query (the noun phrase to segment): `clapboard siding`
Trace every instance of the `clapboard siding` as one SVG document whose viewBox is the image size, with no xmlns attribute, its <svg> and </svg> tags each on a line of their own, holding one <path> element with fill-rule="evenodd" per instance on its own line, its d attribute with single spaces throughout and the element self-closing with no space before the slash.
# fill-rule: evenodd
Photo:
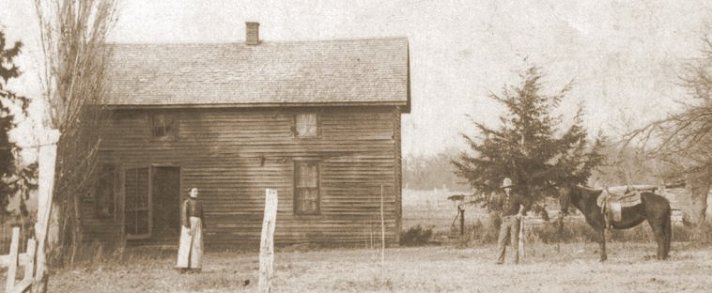
<svg viewBox="0 0 712 293">
<path fill-rule="evenodd" d="M 122 168 L 147 167 L 155 164 L 181 167 L 181 190 L 194 186 L 200 189 L 208 227 L 205 240 L 208 247 L 250 244 L 258 243 L 260 235 L 265 188 L 275 188 L 280 192 L 275 240 L 277 244 L 316 242 L 360 245 L 369 241 L 375 235 L 380 237 L 380 210 L 382 185 L 387 238 L 390 244 L 397 241 L 400 216 L 400 111 L 394 107 L 332 107 L 328 108 L 201 109 L 147 110 L 115 110 L 110 126 L 103 130 L 100 161 L 118 163 Z M 295 215 L 293 202 L 294 190 L 294 165 L 296 160 L 319 160 L 320 215 Z M 83 209 L 87 230 L 93 238 L 112 239 L 120 236 L 120 220 L 92 219 L 91 205 L 87 204 Z M 155 140 L 150 137 L 150 115 L 159 111 L 176 119 L 177 133 L 175 140 Z M 318 112 L 319 136 L 314 138 L 297 138 L 291 133 L 296 113 L 310 111 Z M 138 243 L 174 244 L 176 240 L 156 239 Z"/>
</svg>

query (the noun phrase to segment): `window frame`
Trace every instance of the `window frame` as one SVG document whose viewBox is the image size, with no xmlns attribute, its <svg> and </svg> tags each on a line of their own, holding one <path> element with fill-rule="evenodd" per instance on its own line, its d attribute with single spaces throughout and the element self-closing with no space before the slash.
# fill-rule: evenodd
<svg viewBox="0 0 712 293">
<path fill-rule="evenodd" d="M 123 201 L 123 219 L 124 233 L 127 240 L 133 240 L 148 239 L 152 237 L 153 219 L 153 208 L 152 191 L 153 185 L 151 180 L 153 171 L 151 166 L 135 166 L 122 169 L 124 172 L 124 177 L 122 189 L 124 190 Z M 127 213 L 135 211 L 139 211 L 138 209 L 134 210 L 129 210 L 127 203 L 127 190 L 126 185 L 129 177 L 128 174 L 129 170 L 139 170 L 142 169 L 147 169 L 147 179 L 146 177 L 147 185 L 147 220 L 148 228 L 146 233 L 140 234 L 130 234 L 126 227 L 127 217 Z"/>
<path fill-rule="evenodd" d="M 292 128 L 292 134 L 294 138 L 301 139 L 317 139 L 321 137 L 321 120 L 319 111 L 301 111 L 293 115 Z M 301 115 L 307 115 L 312 113 L 315 117 L 315 123 L 314 127 L 316 128 L 315 134 L 311 136 L 307 136 L 299 135 L 298 128 L 298 117 Z"/>
<path fill-rule="evenodd" d="M 321 180 L 321 162 L 316 159 L 298 159 L 294 160 L 293 181 L 293 214 L 296 216 L 317 216 L 321 215 L 321 203 L 322 199 Z M 316 187 L 299 187 L 298 185 L 300 181 L 298 176 L 300 174 L 298 170 L 301 164 L 314 165 L 316 168 Z M 316 189 L 316 210 L 312 212 L 305 212 L 299 208 L 302 208 L 299 191 L 302 189 Z"/>
<path fill-rule="evenodd" d="M 149 136 L 152 141 L 173 141 L 177 140 L 178 136 L 178 117 L 175 113 L 161 112 L 154 112 L 152 113 L 148 113 L 148 120 Z M 164 135 L 162 136 L 156 136 L 156 124 L 160 117 L 163 124 L 159 127 L 162 127 Z"/>
<path fill-rule="evenodd" d="M 93 196 L 95 216 L 100 219 L 117 219 L 120 210 L 118 206 L 119 204 L 118 200 L 120 196 L 121 185 L 123 185 L 120 179 L 121 175 L 119 174 L 124 170 L 115 163 L 101 163 L 99 166 L 99 171 L 98 176 L 94 184 Z M 102 190 L 103 191 L 107 191 L 111 194 L 108 199 L 99 200 L 101 184 L 104 183 L 102 180 L 106 180 L 111 183 L 111 188 Z M 104 213 L 100 206 L 100 202 L 110 205 L 108 210 Z M 106 174 L 105 171 L 109 171 L 109 174 Z"/>
</svg>

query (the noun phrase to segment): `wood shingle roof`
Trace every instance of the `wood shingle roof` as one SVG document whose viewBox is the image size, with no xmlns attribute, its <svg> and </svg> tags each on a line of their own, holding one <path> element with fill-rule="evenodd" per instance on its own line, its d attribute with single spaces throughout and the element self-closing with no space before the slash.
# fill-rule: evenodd
<svg viewBox="0 0 712 293">
<path fill-rule="evenodd" d="M 264 42 L 252 47 L 241 43 L 165 44 L 114 44 L 108 75 L 109 97 L 105 104 L 117 107 L 232 107 L 342 105 L 395 105 L 409 107 L 409 64 L 408 41 L 404 38 L 289 42 Z"/>
</svg>

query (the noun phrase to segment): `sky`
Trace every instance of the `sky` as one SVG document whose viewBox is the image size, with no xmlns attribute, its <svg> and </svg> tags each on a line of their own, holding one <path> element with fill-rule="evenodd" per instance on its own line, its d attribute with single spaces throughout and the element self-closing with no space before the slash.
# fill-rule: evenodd
<svg viewBox="0 0 712 293">
<path fill-rule="evenodd" d="M 260 38 L 266 41 L 317 40 L 406 36 L 410 45 L 412 112 L 403 115 L 403 155 L 432 155 L 449 147 L 465 148 L 460 133 L 475 134 L 467 114 L 477 121 L 495 126 L 503 109 L 487 97 L 492 93 L 499 93 L 505 85 L 518 83 L 519 73 L 531 65 L 540 66 L 545 75 L 545 92 L 554 92 L 573 79 L 573 88 L 558 113 L 570 116 L 578 106 L 584 106 L 584 125 L 594 134 L 599 132 L 614 137 L 622 132 L 662 117 L 680 107 L 675 101 L 683 98 L 686 92 L 678 84 L 683 65 L 699 55 L 704 34 L 711 31 L 712 2 L 699 0 L 683 1 L 562 1 L 548 0 L 526 1 L 372 1 L 222 1 L 173 0 L 163 1 L 119 0 L 118 17 L 109 38 L 112 42 L 133 43 L 244 42 L 245 21 L 260 21 Z M 0 0 L 0 26 L 12 41 L 20 39 L 27 44 L 23 58 L 18 61 L 26 73 L 23 78 L 8 86 L 31 97 L 40 95 L 36 71 L 38 67 L 37 26 L 32 1 Z M 26 134 L 31 130 L 24 129 L 19 132 Z"/>
</svg>

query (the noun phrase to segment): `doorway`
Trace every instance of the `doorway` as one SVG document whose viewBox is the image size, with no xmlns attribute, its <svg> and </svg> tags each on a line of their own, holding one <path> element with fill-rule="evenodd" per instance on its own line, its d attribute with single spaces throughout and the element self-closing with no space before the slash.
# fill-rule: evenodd
<svg viewBox="0 0 712 293">
<path fill-rule="evenodd" d="M 154 166 L 152 169 L 152 188 L 153 216 L 152 239 L 161 242 L 167 242 L 178 241 L 180 230 L 180 168 L 171 166 Z"/>
</svg>

